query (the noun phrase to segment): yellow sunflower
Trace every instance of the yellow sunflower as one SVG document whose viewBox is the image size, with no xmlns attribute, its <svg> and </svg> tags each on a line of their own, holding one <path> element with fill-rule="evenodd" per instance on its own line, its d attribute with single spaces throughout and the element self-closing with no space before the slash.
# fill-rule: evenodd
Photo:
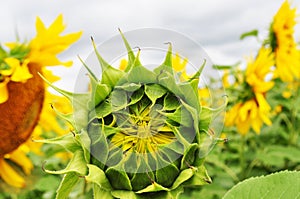
<svg viewBox="0 0 300 199">
<path fill-rule="evenodd" d="M 13 162 L 20 166 L 26 175 L 30 174 L 33 166 L 30 160 L 26 155 L 30 150 L 39 154 L 40 145 L 32 142 L 29 136 L 39 137 L 43 131 L 52 131 L 59 134 L 64 133 L 66 129 L 62 129 L 50 107 L 50 103 L 54 98 L 59 100 L 61 99 L 48 92 L 44 82 L 40 77 L 38 73 L 55 82 L 58 78 L 45 68 L 47 66 L 62 65 L 69 66 L 73 62 L 61 62 L 56 56 L 67 48 L 81 36 L 81 32 L 73 33 L 60 36 L 65 28 L 61 14 L 55 20 L 47 29 L 39 17 L 36 21 L 36 28 L 37 34 L 30 42 L 26 43 L 13 42 L 6 44 L 8 50 L 1 48 L 0 59 L 0 132 L 1 136 L 0 145 L 0 176 L 3 181 L 12 186 L 20 188 L 26 186 L 25 181 L 21 174 L 14 170 L 10 163 Z M 52 102 L 59 105 L 61 102 Z"/>
<path fill-rule="evenodd" d="M 270 43 L 272 48 L 275 53 L 276 69 L 275 73 L 277 77 L 279 77 L 282 81 L 287 82 L 292 82 L 295 78 L 300 79 L 300 56 L 299 49 L 297 49 L 297 44 L 294 38 L 294 28 L 296 24 L 296 8 L 292 9 L 288 1 L 285 1 L 282 5 L 277 13 L 274 17 L 273 24 L 272 22 L 270 33 Z"/>
<path fill-rule="evenodd" d="M 271 68 L 274 64 L 274 56 L 272 53 L 271 49 L 261 48 L 256 58 L 254 59 L 249 59 L 246 70 L 244 74 L 243 78 L 237 78 L 238 84 L 233 83 L 233 90 L 237 90 L 237 99 L 239 102 L 231 107 L 227 113 L 225 119 L 225 126 L 236 126 L 240 134 L 245 135 L 250 131 L 250 127 L 258 134 L 263 124 L 271 125 L 271 120 L 269 119 L 271 108 L 265 98 L 265 93 L 269 90 L 274 86 L 274 82 L 265 78 L 271 72 Z"/>
<path fill-rule="evenodd" d="M 269 90 L 274 86 L 274 82 L 272 81 L 268 81 L 265 79 L 268 73 L 269 75 L 271 71 L 271 68 L 274 64 L 274 56 L 271 49 L 269 48 L 261 48 L 255 60 L 251 59 L 251 57 L 248 63 L 246 71 L 246 81 L 251 87 L 254 93 L 264 93 Z"/>
<path fill-rule="evenodd" d="M 225 126 L 236 126 L 238 130 L 238 131 L 241 135 L 245 135 L 249 132 L 250 128 L 251 127 L 258 135 L 260 132 L 260 130 L 263 124 L 264 123 L 268 125 L 269 125 L 273 124 L 269 118 L 271 108 L 267 102 L 263 94 L 259 93 L 256 93 L 254 98 L 242 103 L 242 102 L 235 104 L 227 113 L 225 119 Z"/>
</svg>

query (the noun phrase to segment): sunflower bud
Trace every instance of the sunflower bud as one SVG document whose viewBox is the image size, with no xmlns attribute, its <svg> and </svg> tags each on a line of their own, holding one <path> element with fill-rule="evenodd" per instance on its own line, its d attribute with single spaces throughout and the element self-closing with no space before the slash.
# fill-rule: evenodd
<svg viewBox="0 0 300 199">
<path fill-rule="evenodd" d="M 212 182 L 204 167 L 201 146 L 203 141 L 202 136 L 207 132 L 215 110 L 200 106 L 198 87 L 200 74 L 205 64 L 191 77 L 183 81 L 179 81 L 180 74 L 173 70 L 172 59 L 172 47 L 170 43 L 164 62 L 153 70 L 148 69 L 142 65 L 139 59 L 140 49 L 135 56 L 125 37 L 121 34 L 128 52 L 128 64 L 120 70 L 113 67 L 106 62 L 98 52 L 93 41 L 94 48 L 102 69 L 102 76 L 99 80 L 83 61 L 83 65 L 88 69 L 91 85 L 91 91 L 86 94 L 77 94 L 64 91 L 52 85 L 52 87 L 67 97 L 73 102 L 74 110 L 73 114 L 68 115 L 58 114 L 67 120 L 74 126 L 75 133 L 61 137 L 39 142 L 58 144 L 63 146 L 74 154 L 73 158 L 65 169 L 58 171 L 45 171 L 55 174 L 66 174 L 57 193 L 57 198 L 63 198 L 67 196 L 76 182 L 79 176 L 85 176 L 86 181 L 93 184 L 94 198 L 177 198 L 185 186 L 199 186 Z"/>
</svg>

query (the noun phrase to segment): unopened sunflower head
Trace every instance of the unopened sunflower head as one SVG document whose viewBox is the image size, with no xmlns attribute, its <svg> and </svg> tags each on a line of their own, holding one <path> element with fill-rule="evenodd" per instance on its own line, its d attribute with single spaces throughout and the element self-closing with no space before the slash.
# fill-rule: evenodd
<svg viewBox="0 0 300 199">
<path fill-rule="evenodd" d="M 73 186 L 80 176 L 85 176 L 86 181 L 93 184 L 94 198 L 177 198 L 185 186 L 197 186 L 206 184 L 211 182 L 203 163 L 204 156 L 201 147 L 203 141 L 202 137 L 207 135 L 213 114 L 217 111 L 200 105 L 198 87 L 200 75 L 205 63 L 201 67 L 194 75 L 184 81 L 179 81 L 179 75 L 173 67 L 172 62 L 172 47 L 170 43 L 164 62 L 152 71 L 143 66 L 139 60 L 140 50 L 135 55 L 122 33 L 121 34 L 128 52 L 128 62 L 122 62 L 122 70 L 117 69 L 109 65 L 99 54 L 94 43 L 94 48 L 102 70 L 102 75 L 99 80 L 83 62 L 83 64 L 88 70 L 91 82 L 91 91 L 86 94 L 77 94 L 64 91 L 54 86 L 51 86 L 72 101 L 74 109 L 74 113 L 69 115 L 57 113 L 71 123 L 74 127 L 74 133 L 62 137 L 39 141 L 43 142 L 63 145 L 68 150 L 75 154 L 65 170 L 57 171 L 45 170 L 52 174 L 66 174 L 57 193 L 57 198 L 65 198 L 72 189 L 70 182 Z"/>
</svg>

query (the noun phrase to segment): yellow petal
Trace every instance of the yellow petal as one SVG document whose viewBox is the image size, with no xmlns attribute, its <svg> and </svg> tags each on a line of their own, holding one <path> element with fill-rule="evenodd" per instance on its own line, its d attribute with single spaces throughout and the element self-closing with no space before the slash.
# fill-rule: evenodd
<svg viewBox="0 0 300 199">
<path fill-rule="evenodd" d="M 57 81 L 60 80 L 60 77 L 59 77 L 55 75 L 54 75 L 52 71 L 47 69 L 44 67 L 42 69 L 43 75 L 46 79 L 52 83 Z"/>
<path fill-rule="evenodd" d="M 48 29 L 50 33 L 49 34 L 57 35 L 64 31 L 65 27 L 65 25 L 63 23 L 63 16 L 61 13 L 54 21 L 50 26 Z"/>
<path fill-rule="evenodd" d="M 184 70 L 188 61 L 187 58 L 184 58 L 182 61 L 181 58 L 177 52 L 175 55 L 175 56 L 172 57 L 172 66 L 174 70 L 178 72 Z"/>
<path fill-rule="evenodd" d="M 33 77 L 31 73 L 30 73 L 28 68 L 27 65 L 29 62 L 29 60 L 28 59 L 24 60 L 24 61 L 20 67 L 20 65 L 16 67 L 14 72 L 11 77 L 11 81 L 17 82 L 21 82 L 23 83 L 27 81 L 29 79 Z"/>
<path fill-rule="evenodd" d="M 249 116 L 249 114 L 251 110 L 253 103 L 253 102 L 254 101 L 250 100 L 248 101 L 247 101 L 243 104 L 239 110 L 239 116 L 241 121 L 245 121 Z"/>
<path fill-rule="evenodd" d="M 259 107 L 259 109 L 263 112 L 269 112 L 271 109 L 270 105 L 268 103 L 263 95 L 264 94 L 258 93 L 255 94 Z"/>
<path fill-rule="evenodd" d="M 39 17 L 36 17 L 36 30 L 38 34 L 42 34 L 43 33 L 46 31 L 46 28 L 43 22 L 42 21 Z"/>
<path fill-rule="evenodd" d="M 0 104 L 5 102 L 7 101 L 9 96 L 7 87 L 7 83 L 9 82 L 8 78 L 4 80 L 5 81 L 0 82 Z"/>
<path fill-rule="evenodd" d="M 284 91 L 282 94 L 283 97 L 287 99 L 291 97 L 292 95 L 293 94 L 289 91 Z"/>
<path fill-rule="evenodd" d="M 250 122 L 248 117 L 247 120 L 243 121 L 239 120 L 241 119 L 239 117 L 236 123 L 237 128 L 239 133 L 242 135 L 246 135 L 249 131 L 250 127 Z"/>
<path fill-rule="evenodd" d="M 21 166 L 23 170 L 25 173 L 25 174 L 29 175 L 30 174 L 32 169 L 33 169 L 33 165 L 31 161 L 22 150 L 18 149 L 16 149 L 16 150 L 11 153 L 10 152 L 10 157 L 9 159 L 16 163 L 20 166 Z"/>
<path fill-rule="evenodd" d="M 260 132 L 260 131 L 262 124 L 262 119 L 261 121 L 260 117 L 256 116 L 258 117 L 253 118 L 251 122 L 251 125 L 256 134 L 259 134 Z"/>
<path fill-rule="evenodd" d="M 121 70 L 125 70 L 127 66 L 128 62 L 126 59 L 122 59 L 120 62 L 119 69 Z"/>
<path fill-rule="evenodd" d="M 260 82 L 255 88 L 254 92 L 264 93 L 271 89 L 274 85 L 276 83 L 272 82 Z"/>
<path fill-rule="evenodd" d="M 1 74 L 5 76 L 9 76 L 12 75 L 15 69 L 16 68 L 20 66 L 20 61 L 18 59 L 11 57 L 7 57 L 9 58 L 5 58 L 4 61 L 4 62 L 10 66 L 10 69 L 1 71 Z"/>
<path fill-rule="evenodd" d="M 234 123 L 237 117 L 241 104 L 242 103 L 239 103 L 235 105 L 226 113 L 225 120 L 225 126 L 232 126 Z"/>
<path fill-rule="evenodd" d="M 57 58 L 57 54 L 65 50 L 81 36 L 82 32 L 73 33 L 62 36 L 59 34 L 65 29 L 65 25 L 63 23 L 63 16 L 59 15 L 51 25 L 47 29 L 41 20 L 37 17 L 36 24 L 36 29 L 37 33 L 35 38 L 32 39 L 29 46 L 31 50 L 28 56 L 32 63 L 40 64 L 38 65 L 43 66 L 51 66 L 58 65 L 71 66 L 73 62 L 67 61 L 69 62 L 62 62 Z"/>
<path fill-rule="evenodd" d="M 26 187 L 25 186 L 25 182 L 24 178 L 19 175 L 4 159 L 0 159 L 0 175 L 3 180 L 8 184 L 15 187 L 20 188 Z"/>
</svg>

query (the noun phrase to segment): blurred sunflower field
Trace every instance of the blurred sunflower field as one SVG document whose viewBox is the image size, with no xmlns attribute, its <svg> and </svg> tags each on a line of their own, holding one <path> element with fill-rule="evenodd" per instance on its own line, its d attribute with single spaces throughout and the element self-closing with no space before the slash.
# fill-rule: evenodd
<svg viewBox="0 0 300 199">
<path fill-rule="evenodd" d="M 184 173 L 189 169 L 197 176 L 200 167 L 192 166 L 189 162 L 205 165 L 202 175 L 206 177 L 203 182 L 194 182 L 196 178 L 175 181 L 174 183 L 186 185 L 191 181 L 198 186 L 186 186 L 183 193 L 179 195 L 183 189 L 172 190 L 170 195 L 146 195 L 132 194 L 122 198 L 171 198 L 194 199 L 203 198 L 213 199 L 222 198 L 299 198 L 300 194 L 300 82 L 300 38 L 294 38 L 294 32 L 299 20 L 299 13 L 288 1 L 284 1 L 270 23 L 267 35 L 261 40 L 256 29 L 241 35 L 241 40 L 256 36 L 260 46 L 255 54 L 244 59 L 238 60 L 236 64 L 226 65 L 219 63 L 213 66 L 222 73 L 222 87 L 215 87 L 221 83 L 212 77 L 208 87 L 198 88 L 197 102 L 202 109 L 210 106 L 211 91 L 217 89 L 225 89 L 228 101 L 224 121 L 224 127 L 216 145 L 208 155 L 196 163 L 186 158 L 187 169 L 179 176 L 185 178 Z M 86 173 L 74 176 L 74 171 L 85 169 L 73 158 L 77 156 L 68 152 L 61 146 L 49 144 L 53 141 L 38 141 L 42 140 L 53 140 L 72 148 L 68 134 L 84 141 L 84 137 L 76 137 L 76 129 L 65 120 L 72 109 L 68 99 L 50 90 L 48 85 L 60 79 L 49 70 L 47 66 L 72 66 L 72 61 L 61 62 L 56 56 L 64 51 L 80 38 L 82 31 L 61 35 L 66 27 L 63 21 L 63 16 L 59 15 L 47 28 L 40 18 L 36 17 L 36 36 L 28 41 L 18 41 L 1 44 L 0 51 L 0 199 L 22 199 L 41 198 L 45 199 L 82 198 L 91 198 L 96 195 L 95 184 L 103 182 L 96 182 L 99 176 Z M 170 47 L 164 63 L 170 64 L 174 71 L 180 74 L 179 79 L 192 84 L 194 79 L 186 73 L 187 58 L 183 59 L 177 54 L 173 55 Z M 129 50 L 128 60 L 122 60 L 118 69 L 111 70 L 115 76 L 130 71 L 130 64 L 139 63 L 138 57 Z M 154 141 L 170 144 L 173 138 L 172 129 L 165 125 L 159 129 L 163 134 Z M 148 175 L 144 178 L 151 180 L 155 193 L 170 190 L 159 185 Z M 111 140 L 124 148 L 129 147 L 121 142 L 126 136 L 120 133 Z M 62 176 L 49 174 L 64 169 L 73 171 Z M 164 93 L 157 99 L 164 97 L 163 106 L 169 94 Z M 136 143 L 129 146 L 139 145 L 145 152 L 148 148 Z M 103 195 L 103 198 L 117 198 L 113 195 Z M 209 129 L 201 129 L 207 134 L 212 133 Z M 123 88 L 133 89 L 130 83 Z M 88 164 L 87 167 L 92 171 L 94 165 Z M 126 48 L 131 48 L 124 37 Z M 54 139 L 60 136 L 65 137 L 65 140 Z M 100 62 L 106 64 L 99 55 Z M 91 90 L 96 89 L 91 82 Z M 160 88 L 155 88 L 162 92 L 166 92 Z M 94 184 L 86 183 L 91 180 Z M 109 76 L 107 82 L 112 81 Z M 106 188 L 100 186 L 99 190 Z"/>
<path fill-rule="evenodd" d="M 219 65 L 214 65 L 223 73 L 222 80 L 229 99 L 222 136 L 228 138 L 227 142 L 217 145 L 211 153 L 206 159 L 208 169 L 213 181 L 212 185 L 207 185 L 186 197 L 196 198 L 200 196 L 204 198 L 222 198 L 228 190 L 238 183 L 246 179 L 253 177 L 266 175 L 286 170 L 295 171 L 300 171 L 300 140 L 299 136 L 300 132 L 300 56 L 299 41 L 294 36 L 294 29 L 298 24 L 299 18 L 299 14 L 296 9 L 291 6 L 287 0 L 281 6 L 270 24 L 267 37 L 260 42 L 261 46 L 257 53 L 253 56 L 248 57 L 231 66 Z M 275 196 L 274 198 L 295 198 L 299 197 L 300 189 L 299 175 L 296 181 L 290 184 L 297 194 L 286 197 Z M 247 37 L 258 37 L 258 31 L 254 30 L 241 35 L 241 39 L 247 39 Z M 262 188 L 262 192 L 254 198 L 272 198 L 268 193 L 268 189 Z M 236 198 L 252 198 L 248 192 L 244 197 L 241 196 Z M 282 188 L 278 193 L 282 193 L 286 189 Z"/>
</svg>

